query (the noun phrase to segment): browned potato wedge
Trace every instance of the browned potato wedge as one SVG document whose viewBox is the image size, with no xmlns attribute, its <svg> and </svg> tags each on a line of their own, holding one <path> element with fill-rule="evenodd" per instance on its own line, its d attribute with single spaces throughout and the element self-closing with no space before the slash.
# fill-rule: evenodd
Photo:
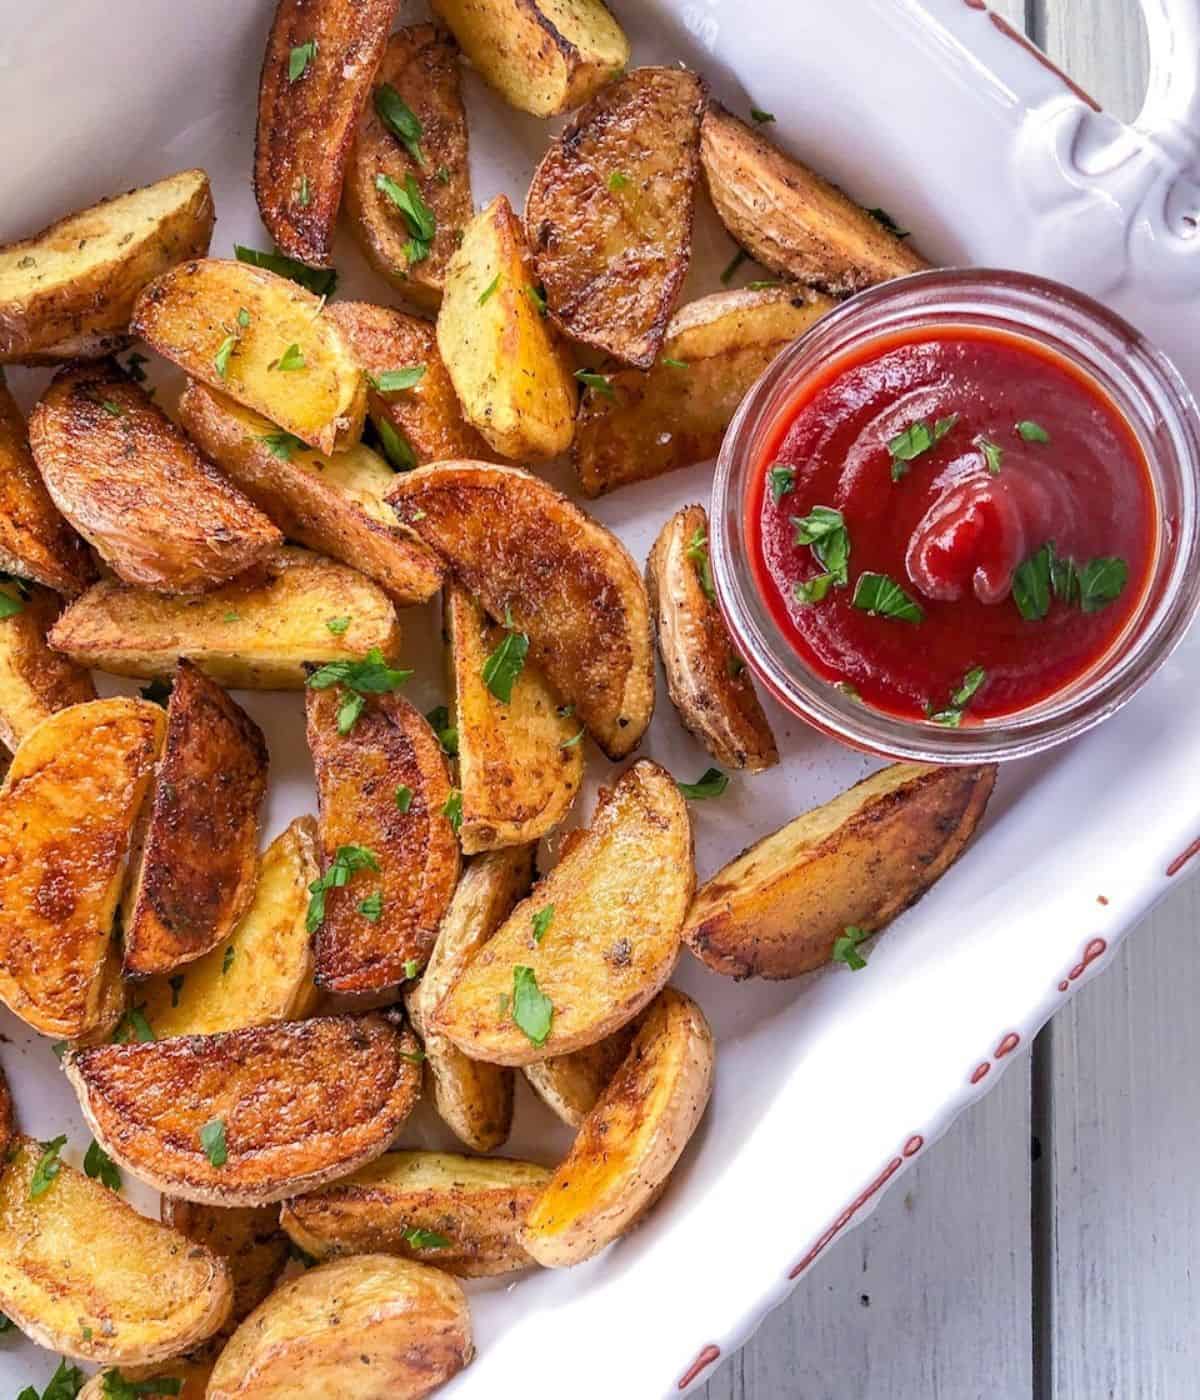
<svg viewBox="0 0 1200 1400">
<path fill-rule="evenodd" d="M 156 1189 L 187 1200 L 221 1206 L 252 1206 L 280 1200 L 351 1172 L 387 1150 L 420 1092 L 415 1039 L 376 1014 L 359 1017 L 337 1016 L 256 1027 L 209 1036 L 193 1036 L 68 1051 L 62 1061 L 94 1135 L 113 1159 Z"/>
<path fill-rule="evenodd" d="M 631 45 L 602 0 L 437 0 L 432 0 L 433 11 L 452 31 L 475 68 L 512 106 L 537 116 L 551 116 L 577 107 L 628 64 Z"/>
<path fill-rule="evenodd" d="M 672 777 L 656 763 L 643 759 L 631 766 L 597 807 L 592 826 L 471 960 L 444 998 L 425 1017 L 431 1031 L 446 1036 L 468 1055 L 498 1064 L 523 1065 L 565 1054 L 600 1041 L 633 1019 L 664 985 L 676 963 L 681 925 L 694 889 L 692 838 L 686 805 Z"/>
<path fill-rule="evenodd" d="M 528 1082 L 545 1104 L 568 1126 L 579 1129 L 627 1055 L 636 1031 L 636 1023 L 631 1023 L 597 1043 L 568 1054 L 526 1066 L 523 1071 Z"/>
<path fill-rule="evenodd" d="M 132 337 L 126 333 L 95 333 L 83 332 L 38 350 L 14 358 L 14 362 L 24 366 L 37 367 L 57 366 L 71 361 L 100 359 L 114 356 L 128 349 L 132 342 Z"/>
<path fill-rule="evenodd" d="M 213 1369 L 206 1400 L 330 1400 L 420 1400 L 462 1370 L 473 1357 L 469 1306 L 460 1284 L 442 1271 L 391 1256 L 368 1253 L 324 1264 L 280 1286 L 238 1329 Z"/>
<path fill-rule="evenodd" d="M 622 362 L 647 370 L 653 365 L 690 262 L 700 125 L 705 95 L 703 80 L 682 68 L 637 68 L 597 93 L 552 144 L 533 175 L 525 210 L 526 233 L 551 318 L 572 339 L 607 352 Z"/>
<path fill-rule="evenodd" d="M 16 1132 L 15 1116 L 12 1097 L 8 1082 L 2 1070 L 0 1070 L 0 1160 L 7 1160 L 8 1151 Z"/>
<path fill-rule="evenodd" d="M 14 607 L 19 610 L 0 619 L 0 742 L 12 751 L 39 722 L 62 708 L 97 698 L 90 674 L 70 660 L 49 648 L 45 635 L 59 615 L 61 604 L 55 594 L 35 585 L 25 586 L 12 582 L 0 584 L 0 601 L 6 610 Z"/>
<path fill-rule="evenodd" d="M 761 772 L 779 762 L 777 746 L 746 666 L 736 653 L 715 597 L 708 568 L 708 519 L 703 507 L 695 504 L 676 512 L 659 534 L 647 563 L 647 586 L 669 693 L 683 724 L 723 767 Z"/>
<path fill-rule="evenodd" d="M 715 1049 L 711 1031 L 701 1010 L 687 995 L 667 987 L 647 1013 L 626 1059 L 583 1124 L 572 1147 L 529 1212 L 520 1239 L 530 1254 L 545 1267 L 565 1267 L 587 1260 L 632 1227 L 657 1198 L 703 1116 L 711 1091 Z"/>
<path fill-rule="evenodd" d="M 567 450 L 572 440 L 577 400 L 576 384 L 532 293 L 535 281 L 522 228 L 505 196 L 499 195 L 468 223 L 461 243 L 447 267 L 437 329 L 437 344 L 466 418 L 500 456 L 512 458 L 549 458 Z"/>
<path fill-rule="evenodd" d="M 379 867 L 359 870 L 348 882 L 325 892 L 323 920 L 311 922 L 316 932 L 316 976 L 319 987 L 342 994 L 378 991 L 413 976 L 411 964 L 424 965 L 457 881 L 460 863 L 459 843 L 446 811 L 452 790 L 441 746 L 429 723 L 407 702 L 395 694 L 371 695 L 349 733 L 342 733 L 340 713 L 349 693 L 338 684 L 306 692 L 307 733 L 316 771 L 324 868 L 328 870 L 342 846 L 366 848 Z M 408 789 L 407 805 L 401 806 L 400 789 Z"/>
<path fill-rule="evenodd" d="M 444 34 L 428 23 L 404 28 L 391 35 L 375 78 L 372 100 L 363 110 L 346 173 L 345 206 L 349 224 L 372 267 L 417 305 L 435 308 L 440 302 L 446 267 L 462 231 L 474 213 L 468 162 L 468 128 L 462 100 L 456 47 Z M 433 219 L 435 235 L 428 243 L 413 239 L 417 231 L 386 190 L 379 187 L 381 177 L 403 191 L 411 180 Z M 399 138 L 383 117 L 397 97 L 417 121 L 420 135 L 415 147 Z"/>
<path fill-rule="evenodd" d="M 184 264 L 148 286 L 135 304 L 132 330 L 193 378 L 215 387 L 312 447 L 327 453 L 345 449 L 359 440 L 365 411 L 365 377 L 333 321 L 323 314 L 323 300 L 286 278 L 238 261 L 206 259 Z"/>
<path fill-rule="evenodd" d="M 337 454 L 322 454 L 279 432 L 268 420 L 204 385 L 191 381 L 180 399 L 180 415 L 187 433 L 291 540 L 347 564 L 376 581 L 401 605 L 425 601 L 441 587 L 442 569 L 435 555 L 400 530 L 384 499 L 394 482 L 394 472 L 387 462 L 360 442 Z"/>
<path fill-rule="evenodd" d="M 420 469 L 398 478 L 389 500 L 398 517 L 446 560 L 456 577 L 498 623 L 508 622 L 530 638 L 530 657 L 611 759 L 627 756 L 640 741 L 654 710 L 654 673 L 648 602 L 644 583 L 631 557 L 615 536 L 546 483 L 516 468 L 458 461 Z"/>
<path fill-rule="evenodd" d="M 73 1039 L 110 1030 L 120 1013 L 119 956 L 111 934 L 133 827 L 150 782 L 166 721 L 160 707 L 143 701 L 115 698 L 72 706 L 47 717 L 20 744 L 0 791 L 0 997 L 16 1015 L 44 1034 Z"/>
<path fill-rule="evenodd" d="M 458 584 L 450 584 L 445 597 L 445 625 L 450 641 L 462 806 L 461 845 L 467 854 L 536 841 L 550 832 L 563 820 L 578 792 L 584 770 L 582 745 L 569 743 L 578 732 L 578 722 L 562 708 L 535 664 L 526 662 L 511 687 L 507 703 L 495 695 L 483 676 L 489 660 L 511 635 L 506 628 L 491 621 L 481 607 Z"/>
<path fill-rule="evenodd" d="M 43 1145 L 27 1137 L 19 1138 L 0 1179 L 0 1309 L 38 1344 L 71 1357 L 113 1364 L 155 1364 L 199 1344 L 221 1327 L 230 1312 L 233 1290 L 227 1265 L 207 1248 L 192 1245 L 174 1230 L 138 1214 L 113 1191 L 62 1162 L 50 1189 L 33 1197 L 31 1188 Z"/>
<path fill-rule="evenodd" d="M 919 253 L 825 179 L 789 156 L 718 103 L 710 101 L 702 124 L 700 154 L 706 185 L 718 214 L 732 236 L 764 267 L 835 295 L 852 292 L 929 266 Z"/>
<path fill-rule="evenodd" d="M 170 598 L 105 579 L 69 606 L 50 632 L 50 645 L 84 665 L 115 674 L 146 678 L 171 676 L 179 656 L 186 657 L 217 682 L 233 688 L 299 690 L 305 685 L 304 664 L 354 659 L 377 646 L 390 661 L 399 653 L 400 633 L 393 604 L 378 586 L 348 567 L 295 548 L 282 548 L 255 571 L 200 598 Z M 328 623 L 349 619 L 345 631 L 331 631 Z"/>
<path fill-rule="evenodd" d="M 178 1400 L 204 1400 L 212 1367 L 210 1362 L 199 1362 L 189 1359 L 177 1358 L 153 1368 L 153 1376 L 143 1376 L 144 1367 L 137 1370 L 137 1395 L 152 1400 L 168 1396 Z M 80 1390 L 77 1400 L 111 1400 L 115 1379 L 134 1381 L 135 1377 L 117 1369 L 95 1373 Z M 151 1383 L 161 1381 L 164 1388 L 159 1388 Z M 118 1389 L 116 1393 L 120 1395 L 127 1393 Z"/>
<path fill-rule="evenodd" d="M 78 355 L 101 343 L 105 334 L 126 332 L 136 297 L 144 285 L 180 261 L 207 252 L 215 218 L 208 176 L 193 168 L 66 216 L 35 235 L 0 249 L 0 362 L 25 362 L 58 350 Z"/>
<path fill-rule="evenodd" d="M 398 0 L 278 0 L 260 78 L 253 189 L 264 224 L 284 254 L 310 265 L 328 267 L 345 171 L 357 125 L 397 10 Z"/>
<path fill-rule="evenodd" d="M 835 940 L 850 926 L 875 932 L 919 898 L 961 854 L 983 815 L 994 784 L 995 766 L 937 768 L 905 763 L 886 767 L 822 806 L 810 810 L 744 852 L 699 888 L 682 935 L 690 950 L 714 971 L 736 977 L 791 978 L 829 963 Z"/>
<path fill-rule="evenodd" d="M 716 457 L 727 427 L 747 391 L 782 349 L 805 332 L 835 303 L 829 298 L 796 286 L 720 292 L 682 306 L 668 325 L 660 359 L 648 373 L 624 368 L 606 375 L 612 394 L 587 393 L 581 406 L 572 453 L 582 490 L 589 497 Z"/>
</svg>

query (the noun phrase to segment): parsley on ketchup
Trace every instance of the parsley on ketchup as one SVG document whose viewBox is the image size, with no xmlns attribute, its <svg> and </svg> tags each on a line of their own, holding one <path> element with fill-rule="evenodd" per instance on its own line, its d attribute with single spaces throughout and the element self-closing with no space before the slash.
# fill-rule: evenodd
<svg viewBox="0 0 1200 1400">
<path fill-rule="evenodd" d="M 948 325 L 875 340 L 807 381 L 783 415 L 753 478 L 748 505 L 756 536 L 754 567 L 764 596 L 785 637 L 815 671 L 881 711 L 951 725 L 1022 710 L 1071 684 L 1106 654 L 1136 609 L 1151 570 L 1157 517 L 1148 465 L 1129 425 L 1096 383 L 1054 354 L 1008 332 Z"/>
</svg>

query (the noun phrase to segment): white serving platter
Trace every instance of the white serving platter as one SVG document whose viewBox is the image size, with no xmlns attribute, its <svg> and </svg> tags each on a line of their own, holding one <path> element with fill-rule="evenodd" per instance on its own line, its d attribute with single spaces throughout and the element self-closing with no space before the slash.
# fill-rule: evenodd
<svg viewBox="0 0 1200 1400">
<path fill-rule="evenodd" d="M 711 1109 L 657 1210 L 639 1231 L 584 1268 L 472 1288 L 479 1357 L 444 1393 L 459 1400 L 564 1388 L 576 1400 L 675 1396 L 706 1379 L 715 1363 L 741 1343 L 836 1235 L 859 1218 L 970 1100 L 985 1092 L 1080 981 L 1104 966 L 1121 936 L 1184 870 L 1200 821 L 1192 793 L 1200 766 L 1200 636 L 1194 631 L 1139 700 L 1073 747 L 1004 772 L 979 840 L 954 870 L 876 946 L 865 974 L 835 968 L 789 984 L 733 984 L 683 960 L 677 980 L 702 1003 L 719 1037 L 718 1079 Z M 1152 90 L 1140 123 L 1126 128 L 1100 112 L 975 0 L 612 0 L 640 62 L 688 62 L 737 111 L 754 104 L 777 115 L 776 136 L 867 204 L 887 207 L 935 261 L 1010 266 L 1059 277 L 1106 300 L 1159 342 L 1200 388 L 1200 186 L 1194 173 L 1200 139 L 1198 0 L 1144 0 L 1153 51 Z M 272 6 L 268 0 L 84 0 L 36 5 L 0 0 L 0 241 L 30 232 L 66 210 L 192 164 L 210 171 L 219 217 L 212 252 L 228 256 L 234 241 L 267 246 L 249 187 L 258 70 Z M 862 776 L 871 765 L 771 709 L 785 763 L 762 778 L 735 778 L 723 799 L 693 808 L 701 879 L 746 844 Z M 42 1137 L 68 1131 L 67 1159 L 78 1164 L 89 1139 L 47 1042 L 2 1013 L 0 1051 L 24 1129 Z M 468 75 L 476 200 L 505 189 L 518 204 L 549 127 L 512 111 Z M 268 835 L 315 805 L 298 696 L 239 695 L 267 733 L 273 761 Z M 708 467 L 619 491 L 593 508 L 643 559 L 663 519 L 683 501 L 708 499 Z M 434 609 L 405 613 L 406 662 L 418 670 L 408 693 L 424 709 L 442 700 Z M 688 780 L 708 766 L 707 756 L 683 733 L 660 685 L 659 711 L 642 750 Z M 526 1094 L 509 1152 L 554 1160 L 567 1138 Z M 0 1343 L 0 1386 L 43 1385 L 57 1361 L 12 1334 Z M 714 289 L 732 246 L 711 217 L 701 217 L 687 297 Z M 391 301 L 344 234 L 337 250 L 342 294 Z M 402 1142 L 444 1143 L 438 1125 L 421 1109 Z M 592 750 L 582 820 L 610 767 Z M 15 370 L 9 380 L 27 406 L 47 375 Z M 130 1198 L 153 1210 L 152 1197 L 134 1186 Z"/>
</svg>

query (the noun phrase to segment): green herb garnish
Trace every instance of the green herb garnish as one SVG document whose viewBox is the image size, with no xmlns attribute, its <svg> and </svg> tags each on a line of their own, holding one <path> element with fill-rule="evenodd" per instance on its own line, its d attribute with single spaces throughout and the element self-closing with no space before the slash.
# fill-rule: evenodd
<svg viewBox="0 0 1200 1400">
<path fill-rule="evenodd" d="M 381 650 L 376 646 L 368 652 L 365 658 L 327 663 L 319 668 L 308 678 L 307 686 L 316 690 L 322 690 L 336 684 L 344 686 L 359 703 L 352 705 L 348 700 L 343 702 L 343 711 L 338 714 L 338 732 L 345 735 L 352 730 L 364 707 L 363 696 L 370 694 L 390 693 L 408 681 L 414 672 L 390 667 L 386 662 Z"/>
<path fill-rule="evenodd" d="M 1015 426 L 1015 430 L 1024 441 L 1028 443 L 1049 444 L 1051 440 L 1049 434 L 1040 424 L 1033 420 L 1021 420 Z"/>
<path fill-rule="evenodd" d="M 784 496 L 788 494 L 794 489 L 795 477 L 794 469 L 786 466 L 775 466 L 768 471 L 768 482 L 773 504 L 780 504 Z"/>
<path fill-rule="evenodd" d="M 337 274 L 335 269 L 314 269 L 277 251 L 268 252 L 234 244 L 234 252 L 238 261 L 267 270 L 293 281 L 320 297 L 332 296 L 337 284 Z"/>
<path fill-rule="evenodd" d="M 394 134 L 421 168 L 427 168 L 428 162 L 420 141 L 424 129 L 420 120 L 391 84 L 385 83 L 375 89 L 373 100 L 374 107 L 385 127 Z"/>
<path fill-rule="evenodd" d="M 720 275 L 720 281 L 726 286 L 733 278 L 742 264 L 747 260 L 747 255 L 744 250 L 739 248 Z"/>
<path fill-rule="evenodd" d="M 325 625 L 330 633 L 339 636 L 343 635 L 347 630 L 350 624 L 351 619 L 347 616 L 326 619 Z"/>
<path fill-rule="evenodd" d="M 357 906 L 358 912 L 370 922 L 375 924 L 381 918 L 383 906 L 382 892 L 376 891 L 362 899 Z"/>
<path fill-rule="evenodd" d="M 856 926 L 846 926 L 842 935 L 835 938 L 830 961 L 844 963 L 853 971 L 862 970 L 867 964 L 865 956 L 858 951 L 858 945 L 871 936 L 870 932 Z"/>
<path fill-rule="evenodd" d="M 278 370 L 284 372 L 293 372 L 305 368 L 305 357 L 297 342 L 288 346 L 280 357 L 268 365 L 268 370 Z"/>
<path fill-rule="evenodd" d="M 83 1164 L 85 1173 L 89 1178 L 98 1179 L 106 1187 L 117 1192 L 121 1191 L 122 1183 L 119 1169 L 98 1142 L 93 1139 L 85 1155 Z"/>
<path fill-rule="evenodd" d="M 924 617 L 923 610 L 899 585 L 886 575 L 865 571 L 858 579 L 852 601 L 854 606 L 871 614 L 914 624 L 920 623 Z"/>
<path fill-rule="evenodd" d="M 983 453 L 988 473 L 992 476 L 996 476 L 1000 474 L 1003 455 L 1003 450 L 1000 445 L 980 434 L 974 441 L 975 445 L 979 447 Z"/>
<path fill-rule="evenodd" d="M 628 187 L 631 182 L 628 176 L 619 171 L 614 171 L 608 176 L 607 184 L 610 191 L 617 192 Z"/>
<path fill-rule="evenodd" d="M 283 461 L 291 461 L 293 451 L 298 449 L 303 450 L 307 446 L 299 438 L 283 430 L 260 436 L 259 441 L 263 442 L 274 456 Z"/>
<path fill-rule="evenodd" d="M 768 124 L 776 122 L 775 116 L 771 113 L 752 106 L 750 110 L 751 117 L 754 122 L 760 124 Z"/>
<path fill-rule="evenodd" d="M 1017 567 L 1012 580 L 1012 596 L 1022 617 L 1027 620 L 1040 620 L 1045 617 L 1049 609 L 1051 594 L 1051 569 L 1054 552 L 1052 543 L 1047 543 Z"/>
<path fill-rule="evenodd" d="M 401 813 L 407 813 L 410 809 L 413 796 L 412 789 L 405 785 L 402 785 L 396 788 L 395 797 L 395 802 L 398 809 Z"/>
<path fill-rule="evenodd" d="M 967 671 L 961 684 L 951 694 L 950 702 L 944 709 L 929 713 L 930 720 L 943 726 L 956 728 L 961 725 L 964 712 L 986 680 L 986 673 L 983 667 L 976 666 Z"/>
<path fill-rule="evenodd" d="M 909 464 L 931 448 L 951 431 L 958 421 L 959 414 L 952 414 L 936 420 L 932 426 L 924 420 L 917 420 L 888 441 L 888 448 L 892 458 L 891 479 L 898 482 L 909 470 Z"/>
<path fill-rule="evenodd" d="M 1119 557 L 1099 557 L 1090 561 L 1078 571 L 1078 584 L 1080 605 L 1084 613 L 1092 613 L 1101 610 L 1118 597 L 1125 588 L 1128 577 L 1127 563 Z"/>
<path fill-rule="evenodd" d="M 875 207 L 864 210 L 874 219 L 897 238 L 902 239 L 909 237 L 909 231 L 902 228 L 884 208 Z"/>
<path fill-rule="evenodd" d="M 482 668 L 482 678 L 489 691 L 504 704 L 510 703 L 513 685 L 523 670 L 529 647 L 529 636 L 510 628 L 494 651 L 489 655 Z"/>
<path fill-rule="evenodd" d="M 826 572 L 814 576 L 806 580 L 798 581 L 793 588 L 793 595 L 796 601 L 804 605 L 816 604 L 824 600 L 835 581 L 832 573 Z"/>
<path fill-rule="evenodd" d="M 478 298 L 478 305 L 483 306 L 493 296 L 499 285 L 501 275 L 497 273 Z"/>
<path fill-rule="evenodd" d="M 423 199 L 415 179 L 411 173 L 406 174 L 404 185 L 400 186 L 383 172 L 376 175 L 376 186 L 400 211 L 412 237 L 405 250 L 410 266 L 427 258 L 436 233 L 436 215 Z"/>
<path fill-rule="evenodd" d="M 225 1123 L 219 1118 L 214 1118 L 201 1127 L 199 1135 L 200 1143 L 212 1167 L 221 1167 L 227 1163 L 227 1149 Z"/>
<path fill-rule="evenodd" d="M 799 546 L 811 546 L 814 556 L 837 585 L 844 586 L 848 583 L 848 563 L 850 555 L 850 541 L 842 513 L 834 508 L 816 506 L 804 517 L 790 517 L 795 530 L 794 543 Z"/>
<path fill-rule="evenodd" d="M 711 767 L 694 783 L 676 782 L 679 790 L 687 800 L 694 801 L 716 798 L 723 794 L 728 786 L 729 777 L 719 769 Z"/>
<path fill-rule="evenodd" d="M 441 815 L 447 819 L 456 834 L 460 831 L 462 823 L 462 794 L 460 789 L 452 788 L 441 810 Z"/>
<path fill-rule="evenodd" d="M 685 556 L 695 567 L 702 591 L 710 601 L 716 601 L 716 591 L 712 575 L 707 538 L 705 528 L 701 526 L 694 531 L 685 552 Z"/>
<path fill-rule="evenodd" d="M 411 1227 L 405 1230 L 402 1237 L 409 1246 L 416 1249 L 441 1249 L 450 1247 L 451 1241 L 444 1236 L 434 1231 L 419 1227 Z"/>
<path fill-rule="evenodd" d="M 48 1191 L 61 1170 L 62 1165 L 59 1155 L 67 1140 L 66 1135 L 60 1135 L 49 1141 L 41 1143 L 42 1151 L 37 1162 L 30 1182 L 29 1195 L 30 1199 L 38 1199 Z"/>
<path fill-rule="evenodd" d="M 326 911 L 326 894 L 331 889 L 344 887 L 354 873 L 364 869 L 379 871 L 379 860 L 373 852 L 363 847 L 352 845 L 338 847 L 328 867 L 320 877 L 309 885 L 310 897 L 306 920 L 306 928 L 310 934 L 316 931 L 323 923 Z"/>
<path fill-rule="evenodd" d="M 539 945 L 550 926 L 554 916 L 555 906 L 550 903 L 531 917 L 532 933 L 534 943 Z"/>
<path fill-rule="evenodd" d="M 615 399 L 615 394 L 611 381 L 608 376 L 597 372 L 584 369 L 575 370 L 575 378 L 588 388 L 610 399 Z"/>
<path fill-rule="evenodd" d="M 236 950 L 234 945 L 231 942 L 226 948 L 222 960 L 221 975 L 224 976 L 228 974 L 235 960 Z"/>
<path fill-rule="evenodd" d="M 435 732 L 443 750 L 450 757 L 457 756 L 459 747 L 457 726 L 451 725 L 449 711 L 445 705 L 434 707 L 425 717 Z"/>
<path fill-rule="evenodd" d="M 528 966 L 518 965 L 513 968 L 512 1020 L 534 1045 L 541 1048 L 549 1037 L 553 1018 L 553 1007 L 551 1002 L 539 989 L 534 970 Z"/>
<path fill-rule="evenodd" d="M 302 77 L 316 57 L 318 50 L 318 44 L 316 40 L 311 40 L 305 43 L 292 47 L 290 51 L 288 77 L 292 84 Z"/>
<path fill-rule="evenodd" d="M 427 367 L 423 364 L 385 371 L 376 376 L 368 376 L 369 383 L 378 392 L 383 393 L 396 392 L 409 389 L 418 383 L 425 373 Z"/>
<path fill-rule="evenodd" d="M 411 471 L 418 465 L 414 450 L 406 437 L 385 418 L 380 418 L 376 426 L 385 457 L 396 471 Z"/>
</svg>

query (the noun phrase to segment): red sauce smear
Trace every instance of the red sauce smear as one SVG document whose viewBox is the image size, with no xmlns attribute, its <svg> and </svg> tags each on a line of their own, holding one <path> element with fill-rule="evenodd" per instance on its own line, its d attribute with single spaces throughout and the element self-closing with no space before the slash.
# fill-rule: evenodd
<svg viewBox="0 0 1200 1400">
<path fill-rule="evenodd" d="M 947 325 L 874 340 L 806 382 L 783 414 L 752 477 L 746 504 L 754 535 L 753 563 L 760 588 L 783 635 L 814 671 L 831 681 L 847 683 L 872 707 L 908 719 L 943 710 L 971 671 L 982 666 L 986 678 L 969 701 L 963 720 L 1008 714 L 1029 707 L 1071 684 L 1103 658 L 1137 609 L 1152 569 L 1158 517 L 1149 467 L 1128 421 L 1094 381 L 1054 353 L 1009 332 Z M 1052 541 L 1056 558 L 1085 563 L 1107 557 L 1123 559 L 1129 574 L 1118 596 L 1090 613 L 1074 598 L 1054 597 L 1040 620 L 1024 618 L 1011 591 L 1017 568 Z M 807 605 L 795 599 L 795 585 L 825 572 L 809 544 L 796 544 L 794 521 L 821 505 L 841 512 L 850 542 L 848 584 Z M 921 608 L 923 620 L 912 624 L 853 606 L 856 583 L 864 571 L 887 575 Z M 919 421 L 929 427 L 953 417 L 953 423 L 934 444 L 897 468 L 905 474 L 893 481 L 892 440 Z M 794 484 L 776 503 L 768 479 L 772 467 L 791 468 Z M 1000 449 L 999 472 L 990 471 L 983 439 Z M 1033 424 L 1049 441 L 1025 439 L 1018 423 Z"/>
</svg>

